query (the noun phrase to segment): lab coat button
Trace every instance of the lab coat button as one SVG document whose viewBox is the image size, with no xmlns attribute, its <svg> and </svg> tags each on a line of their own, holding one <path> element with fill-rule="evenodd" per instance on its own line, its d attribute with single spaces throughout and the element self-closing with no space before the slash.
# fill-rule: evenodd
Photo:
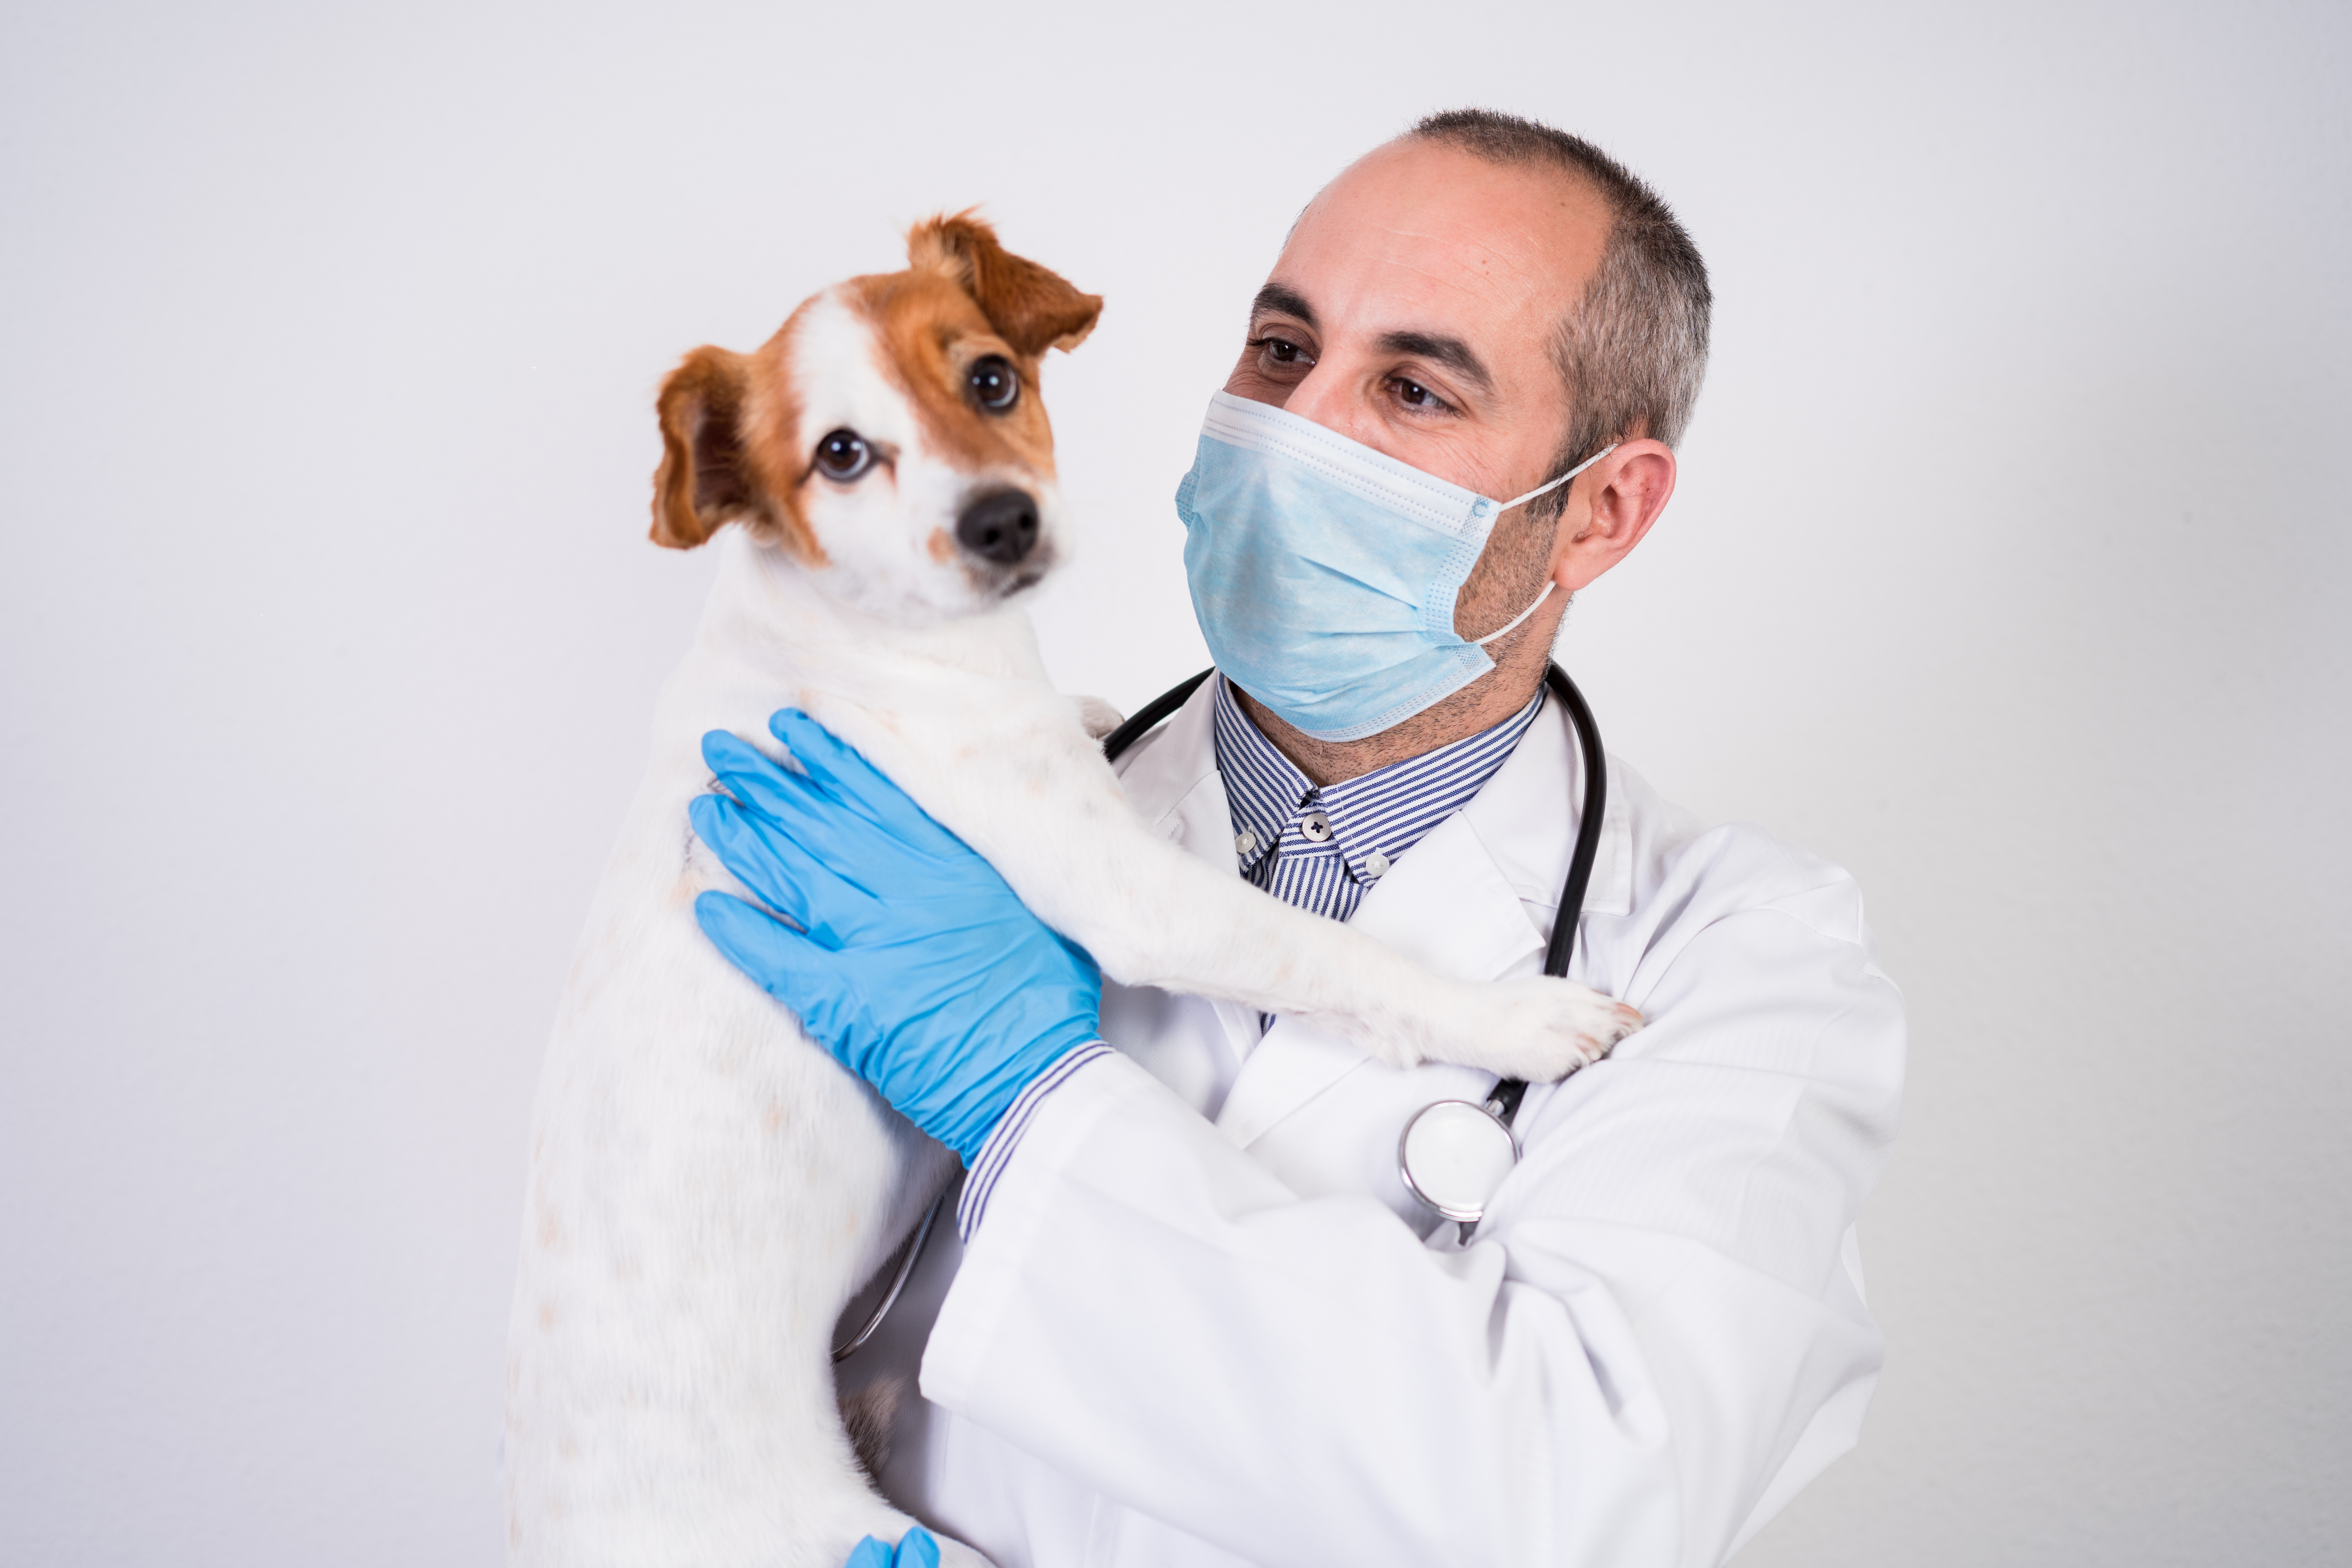
<svg viewBox="0 0 2352 1568">
<path fill-rule="evenodd" d="M 1319 844 L 1329 841 L 1332 835 L 1328 817 L 1321 811 L 1311 811 L 1301 818 L 1301 833 L 1311 842 Z"/>
</svg>

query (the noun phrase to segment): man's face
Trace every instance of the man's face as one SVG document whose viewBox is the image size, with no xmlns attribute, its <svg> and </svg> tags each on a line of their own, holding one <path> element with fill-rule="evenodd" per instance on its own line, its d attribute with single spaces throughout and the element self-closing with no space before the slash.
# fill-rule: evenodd
<svg viewBox="0 0 2352 1568">
<path fill-rule="evenodd" d="M 1559 323 L 1600 261 L 1609 228 L 1606 208 L 1582 184 L 1545 169 L 1500 167 L 1450 147 L 1403 141 L 1379 148 L 1346 171 L 1319 195 L 1295 227 L 1253 310 L 1247 342 L 1225 386 L 1230 394 L 1285 408 L 1413 467 L 1489 496 L 1508 500 L 1550 479 L 1569 416 L 1565 388 L 1552 352 Z"/>
</svg>

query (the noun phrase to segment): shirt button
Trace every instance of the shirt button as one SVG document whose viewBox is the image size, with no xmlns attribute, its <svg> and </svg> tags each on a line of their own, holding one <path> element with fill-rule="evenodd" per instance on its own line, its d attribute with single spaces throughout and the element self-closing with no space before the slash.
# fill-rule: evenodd
<svg viewBox="0 0 2352 1568">
<path fill-rule="evenodd" d="M 1306 814 L 1301 819 L 1300 825 L 1302 835 L 1311 842 L 1320 844 L 1328 841 L 1333 837 L 1327 816 L 1318 810 Z"/>
<path fill-rule="evenodd" d="M 1257 839 L 1254 831 L 1244 830 L 1236 835 L 1234 842 L 1235 852 L 1245 857 L 1254 851 L 1257 844 Z"/>
<path fill-rule="evenodd" d="M 1364 858 L 1361 868 L 1366 877 L 1376 879 L 1385 874 L 1391 867 L 1391 861 L 1383 854 L 1376 851 Z"/>
</svg>

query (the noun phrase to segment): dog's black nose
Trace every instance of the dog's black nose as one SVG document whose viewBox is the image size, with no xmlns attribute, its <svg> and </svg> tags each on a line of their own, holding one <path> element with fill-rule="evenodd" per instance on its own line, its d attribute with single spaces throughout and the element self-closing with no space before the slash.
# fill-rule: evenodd
<svg viewBox="0 0 2352 1568">
<path fill-rule="evenodd" d="M 962 546 L 991 562 L 1008 566 L 1024 559 L 1034 546 L 1039 530 L 1037 504 L 1031 495 L 1014 489 L 983 493 L 967 504 L 958 519 L 956 535 Z"/>
</svg>

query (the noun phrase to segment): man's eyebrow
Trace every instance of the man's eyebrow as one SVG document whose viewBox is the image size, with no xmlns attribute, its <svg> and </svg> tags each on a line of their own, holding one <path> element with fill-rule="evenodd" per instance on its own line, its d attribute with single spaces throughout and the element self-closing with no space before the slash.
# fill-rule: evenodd
<svg viewBox="0 0 2352 1568">
<path fill-rule="evenodd" d="M 1384 332 L 1378 341 L 1379 349 L 1385 353 L 1406 354 L 1423 357 L 1454 370 L 1475 384 L 1480 391 L 1492 391 L 1494 380 L 1485 365 L 1465 342 L 1455 337 L 1409 331 Z"/>
<path fill-rule="evenodd" d="M 1315 312 L 1305 298 L 1295 290 L 1279 283 L 1268 282 L 1257 293 L 1253 303 L 1253 315 L 1268 312 L 1286 314 L 1295 318 L 1311 329 L 1317 325 Z"/>
</svg>

